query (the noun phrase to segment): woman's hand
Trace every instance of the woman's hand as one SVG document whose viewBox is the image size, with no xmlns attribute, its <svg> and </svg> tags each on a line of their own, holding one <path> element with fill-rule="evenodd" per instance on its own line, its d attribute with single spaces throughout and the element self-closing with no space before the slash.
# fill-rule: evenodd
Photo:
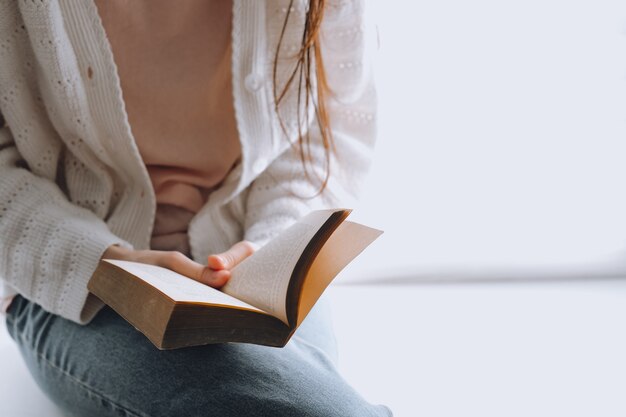
<svg viewBox="0 0 626 417">
<path fill-rule="evenodd" d="M 228 250 L 222 253 L 208 256 L 208 266 L 214 276 L 217 276 L 221 279 L 225 278 L 224 284 L 230 277 L 230 270 L 253 253 L 258 249 L 257 245 L 251 242 L 243 240 L 235 244 Z"/>
<path fill-rule="evenodd" d="M 208 265 L 202 265 L 189 258 L 182 253 L 177 251 L 139 250 L 130 249 L 114 245 L 110 246 L 103 254 L 102 258 L 125 260 L 155 265 L 167 268 L 200 282 L 215 288 L 221 288 L 230 278 L 231 274 L 230 270 L 235 266 L 253 253 L 258 248 L 253 243 L 246 241 L 240 241 L 223 253 L 208 256 Z"/>
</svg>

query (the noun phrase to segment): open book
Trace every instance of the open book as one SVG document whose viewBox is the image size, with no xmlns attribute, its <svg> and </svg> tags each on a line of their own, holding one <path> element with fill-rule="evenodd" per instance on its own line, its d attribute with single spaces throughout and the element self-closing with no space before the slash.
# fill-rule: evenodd
<svg viewBox="0 0 626 417">
<path fill-rule="evenodd" d="M 232 269 L 231 278 L 219 291 L 166 268 L 142 263 L 109 259 L 101 260 L 88 285 L 88 289 L 148 337 L 158 349 L 168 349 L 213 343 L 240 342 L 282 347 L 286 344 L 329 284 L 340 271 L 383 232 L 346 220 L 351 210 L 347 209 L 313 210 Z"/>
</svg>

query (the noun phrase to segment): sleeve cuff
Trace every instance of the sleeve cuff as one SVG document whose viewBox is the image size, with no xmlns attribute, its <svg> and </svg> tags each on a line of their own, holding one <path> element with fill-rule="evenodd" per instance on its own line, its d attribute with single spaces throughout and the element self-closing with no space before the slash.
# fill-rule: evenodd
<svg viewBox="0 0 626 417">
<path fill-rule="evenodd" d="M 133 249 L 132 245 L 107 230 L 100 230 L 99 233 L 89 233 L 84 236 L 86 241 L 82 249 L 80 262 L 76 262 L 76 268 L 73 274 L 70 274 L 63 284 L 65 288 L 64 294 L 59 301 L 58 310 L 60 315 L 79 324 L 88 324 L 96 315 L 105 304 L 87 290 L 87 285 L 98 265 L 103 254 L 110 245 L 117 245 Z"/>
</svg>

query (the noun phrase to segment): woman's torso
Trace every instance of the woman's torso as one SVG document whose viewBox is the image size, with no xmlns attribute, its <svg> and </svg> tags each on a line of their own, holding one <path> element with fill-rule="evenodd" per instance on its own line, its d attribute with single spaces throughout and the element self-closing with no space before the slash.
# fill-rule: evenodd
<svg viewBox="0 0 626 417">
<path fill-rule="evenodd" d="M 182 3 L 162 0 L 130 2 L 95 0 L 113 52 L 121 83 L 126 110 L 134 138 L 155 190 L 157 209 L 151 242 L 151 249 L 176 250 L 189 254 L 187 228 L 191 219 L 204 204 L 211 190 L 216 188 L 240 158 L 241 150 L 233 109 L 231 71 L 231 32 L 232 10 L 231 1 L 213 1 L 195 0 Z"/>
</svg>

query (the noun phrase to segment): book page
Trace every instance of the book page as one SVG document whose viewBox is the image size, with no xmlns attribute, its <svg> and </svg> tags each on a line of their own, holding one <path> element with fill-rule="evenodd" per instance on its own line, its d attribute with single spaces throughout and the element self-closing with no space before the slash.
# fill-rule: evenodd
<svg viewBox="0 0 626 417">
<path fill-rule="evenodd" d="M 342 269 L 383 233 L 379 230 L 346 220 L 340 224 L 324 245 L 313 262 L 304 281 L 298 307 L 297 325 L 300 325 L 326 288 Z"/>
<path fill-rule="evenodd" d="M 278 318 L 288 325 L 286 306 L 287 293 L 292 273 L 305 248 L 317 232 L 336 210 L 318 210 L 312 212 L 285 230 L 252 255 L 233 268 L 231 277 L 227 284 L 221 288 L 224 292 L 256 306 Z"/>
<path fill-rule="evenodd" d="M 166 268 L 158 266 L 136 262 L 111 259 L 102 259 L 105 261 L 113 264 L 125 270 L 149 284 L 168 296 L 177 302 L 204 303 L 246 309 L 261 312 L 263 311 L 247 303 L 233 297 L 207 285 L 203 284 L 185 276 Z"/>
</svg>

